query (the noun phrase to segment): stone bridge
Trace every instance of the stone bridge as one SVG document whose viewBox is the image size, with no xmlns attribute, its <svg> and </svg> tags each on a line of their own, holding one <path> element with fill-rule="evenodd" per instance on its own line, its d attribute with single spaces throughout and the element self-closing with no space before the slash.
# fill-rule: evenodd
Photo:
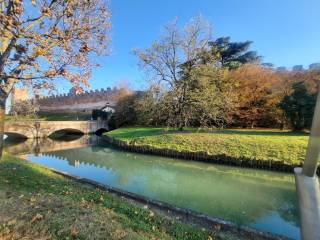
<svg viewBox="0 0 320 240">
<path fill-rule="evenodd" d="M 36 121 L 6 122 L 4 130 L 5 134 L 11 134 L 9 133 L 17 134 L 21 135 L 27 138 L 45 138 L 56 132 L 63 130 L 76 132 L 80 132 L 86 134 L 94 133 L 100 130 L 108 130 L 108 126 L 107 121 L 103 121 L 97 120 L 99 121 Z"/>
</svg>

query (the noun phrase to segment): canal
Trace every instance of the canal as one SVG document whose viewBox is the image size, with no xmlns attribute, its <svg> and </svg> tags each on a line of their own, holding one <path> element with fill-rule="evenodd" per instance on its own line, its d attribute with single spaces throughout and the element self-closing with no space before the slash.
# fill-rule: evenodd
<svg viewBox="0 0 320 240">
<path fill-rule="evenodd" d="M 25 155 L 30 161 L 75 175 L 93 180 L 109 186 L 185 208 L 233 222 L 241 226 L 248 226 L 256 229 L 278 234 L 295 239 L 299 239 L 300 232 L 298 218 L 298 207 L 293 175 L 291 174 L 241 168 L 181 160 L 127 152 L 113 147 L 105 143 L 97 136 L 90 136 L 74 137 L 70 136 L 66 138 L 57 140 L 48 139 L 18 141 L 6 140 L 6 149 L 13 154 Z"/>
</svg>

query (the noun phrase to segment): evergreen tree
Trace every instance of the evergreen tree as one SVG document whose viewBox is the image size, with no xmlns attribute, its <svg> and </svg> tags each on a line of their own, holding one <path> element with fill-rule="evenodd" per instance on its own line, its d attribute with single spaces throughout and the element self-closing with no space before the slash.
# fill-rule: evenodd
<svg viewBox="0 0 320 240">
<path fill-rule="evenodd" d="M 294 130 L 302 130 L 305 128 L 310 128 L 312 123 L 313 114 L 315 106 L 316 100 L 316 94 L 309 93 L 306 87 L 304 82 L 297 82 L 292 85 L 293 91 L 291 95 L 285 96 L 280 104 L 280 106 L 283 110 L 287 119 L 291 124 Z"/>
<path fill-rule="evenodd" d="M 251 63 L 256 63 L 260 61 L 261 57 L 257 55 L 257 52 L 253 51 L 248 51 L 252 43 L 251 41 L 239 42 L 231 42 L 230 37 L 222 37 L 210 42 L 209 42 L 211 58 L 219 61 L 222 66 L 232 69 L 236 68 L 244 64 Z"/>
</svg>

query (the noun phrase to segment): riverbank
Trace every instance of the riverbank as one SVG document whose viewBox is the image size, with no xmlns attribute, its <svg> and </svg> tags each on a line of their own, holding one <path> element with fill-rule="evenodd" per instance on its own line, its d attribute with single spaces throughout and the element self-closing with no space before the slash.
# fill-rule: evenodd
<svg viewBox="0 0 320 240">
<path fill-rule="evenodd" d="M 225 130 L 216 130 L 208 132 L 198 131 L 195 129 L 188 129 L 182 132 L 179 132 L 173 129 L 159 128 L 120 128 L 104 134 L 104 136 L 107 141 L 125 149 L 138 152 L 154 154 L 163 156 L 217 163 L 236 166 L 256 168 L 292 172 L 294 167 L 299 166 L 304 160 L 309 136 L 305 133 L 300 133 L 276 130 L 266 130 L 262 129 L 254 130 L 235 129 Z"/>
<path fill-rule="evenodd" d="M 156 213 L 147 206 L 140 206 L 125 199 L 64 177 L 38 165 L 7 155 L 0 161 L 0 239 L 20 239 L 22 236 L 29 239 L 152 239 L 248 239 L 248 236 L 242 236 L 237 232 L 226 231 L 216 228 L 204 230 L 184 223 L 176 219 Z"/>
</svg>

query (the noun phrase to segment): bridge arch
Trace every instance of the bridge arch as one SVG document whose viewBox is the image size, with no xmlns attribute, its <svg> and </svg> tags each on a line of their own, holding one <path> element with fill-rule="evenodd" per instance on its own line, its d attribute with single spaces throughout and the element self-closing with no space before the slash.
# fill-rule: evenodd
<svg viewBox="0 0 320 240">
<path fill-rule="evenodd" d="M 100 136 L 104 133 L 110 131 L 106 128 L 100 128 L 96 130 L 95 133 L 97 136 Z"/>
<path fill-rule="evenodd" d="M 20 132 L 10 131 L 5 131 L 4 134 L 8 137 L 4 138 L 7 140 L 12 139 L 21 139 L 23 140 L 28 138 L 29 137 Z"/>
<path fill-rule="evenodd" d="M 77 138 L 77 136 L 83 136 L 85 134 L 82 130 L 74 128 L 62 128 L 64 129 L 60 129 L 54 130 L 48 133 L 48 137 L 53 138 L 59 138 L 63 137 L 67 135 L 71 137 L 72 139 L 73 140 Z M 72 136 L 75 136 L 75 138 L 72 138 Z"/>
</svg>

